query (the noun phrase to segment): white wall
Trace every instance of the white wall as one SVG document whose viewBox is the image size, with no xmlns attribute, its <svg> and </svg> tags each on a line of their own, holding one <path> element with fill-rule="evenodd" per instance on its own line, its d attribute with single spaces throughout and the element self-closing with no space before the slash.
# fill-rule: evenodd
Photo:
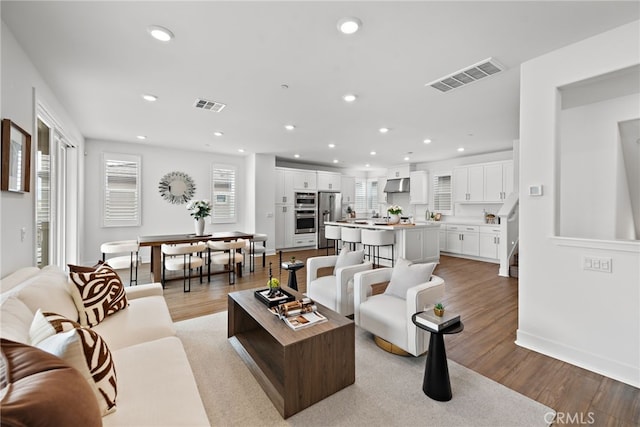
<svg viewBox="0 0 640 427">
<path fill-rule="evenodd" d="M 93 140 L 86 141 L 85 160 L 85 226 L 83 236 L 84 250 L 82 263 L 86 264 L 95 263 L 100 257 L 100 244 L 107 241 L 135 239 L 140 235 L 185 234 L 194 232 L 194 221 L 187 210 L 185 204 L 179 205 L 171 204 L 163 199 L 158 192 L 158 183 L 167 172 L 180 171 L 189 174 L 196 184 L 195 199 L 211 199 L 211 168 L 214 163 L 228 164 L 237 166 L 237 194 L 242 195 L 246 194 L 247 188 L 245 158 L 238 156 L 227 156 L 213 153 L 161 148 L 143 144 Z M 141 161 L 142 225 L 138 227 L 102 227 L 101 215 L 103 191 L 101 180 L 101 161 L 103 152 L 140 155 Z M 247 231 L 246 216 L 247 209 L 253 210 L 253 206 L 248 208 L 246 198 L 238 197 L 238 222 L 229 224 L 211 224 L 209 218 L 206 222 L 205 231 Z M 142 249 L 143 260 L 148 261 L 150 255 L 147 247 Z"/>
<path fill-rule="evenodd" d="M 620 171 L 624 171 L 624 165 L 619 162 L 620 139 L 618 122 L 640 117 L 640 106 L 637 93 L 635 94 L 563 110 L 560 115 L 559 153 L 560 157 L 560 225 L 559 236 L 614 240 L 616 237 L 616 226 L 622 219 L 618 211 L 624 207 L 617 202 L 618 196 L 616 189 L 620 187 L 618 181 Z M 629 207 L 627 203 L 626 210 L 629 215 Z"/>
<path fill-rule="evenodd" d="M 640 243 L 563 238 L 553 236 L 559 223 L 556 214 L 558 201 L 559 131 L 560 106 L 558 87 L 640 63 L 640 20 L 632 23 L 555 51 L 525 63 L 521 69 L 520 140 L 520 228 L 519 321 L 517 344 L 638 387 L 640 381 Z M 612 273 L 582 270 L 584 256 L 606 257 L 612 260 Z M 543 196 L 528 197 L 526 190 L 530 185 L 544 185 Z M 598 228 L 600 222 L 591 225 Z"/>
<path fill-rule="evenodd" d="M 0 278 L 5 276 L 22 267 L 35 265 L 35 228 L 34 197 L 35 179 L 34 174 L 36 141 L 35 140 L 35 99 L 43 103 L 63 128 L 64 132 L 79 145 L 79 150 L 83 150 L 84 140 L 74 123 L 52 93 L 5 23 L 1 22 L 1 96 L 0 117 L 10 119 L 27 131 L 32 137 L 32 151 L 31 192 L 22 194 L 3 191 L 0 195 L 0 223 L 1 227 L 0 250 Z M 82 158 L 78 163 L 69 167 L 82 169 Z M 20 239 L 22 227 L 26 232 L 24 239 Z M 77 229 L 69 230 L 77 235 Z"/>
<path fill-rule="evenodd" d="M 275 155 L 257 154 L 248 157 L 248 164 L 247 171 L 249 178 L 247 180 L 252 182 L 253 190 L 246 191 L 249 199 L 247 203 L 248 208 L 247 211 L 252 217 L 253 228 L 249 223 L 247 231 L 254 231 L 257 233 L 267 234 L 267 253 L 271 254 L 275 253 L 275 191 L 276 184 L 275 171 Z"/>
</svg>

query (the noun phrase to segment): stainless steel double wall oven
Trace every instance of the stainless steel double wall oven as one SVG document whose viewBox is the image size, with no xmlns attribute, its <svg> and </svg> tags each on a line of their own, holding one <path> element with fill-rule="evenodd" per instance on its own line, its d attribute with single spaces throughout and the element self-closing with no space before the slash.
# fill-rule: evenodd
<svg viewBox="0 0 640 427">
<path fill-rule="evenodd" d="M 315 233 L 317 228 L 317 196 L 315 192 L 295 192 L 295 234 L 310 233 Z"/>
</svg>

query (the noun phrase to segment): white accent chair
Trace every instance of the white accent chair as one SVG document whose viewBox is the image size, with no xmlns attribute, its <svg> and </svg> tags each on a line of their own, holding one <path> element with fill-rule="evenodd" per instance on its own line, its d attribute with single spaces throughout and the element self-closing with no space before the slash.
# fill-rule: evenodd
<svg viewBox="0 0 640 427">
<path fill-rule="evenodd" d="M 123 241 L 118 241 L 106 242 L 101 245 L 102 261 L 107 263 L 113 269 L 119 269 L 130 268 L 130 279 L 129 286 L 137 285 L 138 268 L 139 260 L 139 245 L 137 240 L 125 240 Z M 122 254 L 124 253 L 128 253 L 128 255 L 117 256 L 106 259 L 106 254 Z"/>
<path fill-rule="evenodd" d="M 354 311 L 353 278 L 356 273 L 372 269 L 373 265 L 370 261 L 364 261 L 359 264 L 336 268 L 333 275 L 318 277 L 318 269 L 326 267 L 335 267 L 339 256 L 335 255 L 329 256 L 312 257 L 307 259 L 307 290 L 306 295 L 313 300 L 345 316 L 352 315 Z"/>
<path fill-rule="evenodd" d="M 165 287 L 165 271 L 183 271 L 183 292 L 190 292 L 191 282 L 191 270 L 203 267 L 204 262 L 203 258 L 196 255 L 203 252 L 206 248 L 206 243 L 202 242 L 192 244 L 178 244 L 176 245 L 162 244 L 161 248 L 163 256 L 162 265 L 162 286 Z M 202 283 L 202 270 L 200 270 L 200 283 Z"/>
<path fill-rule="evenodd" d="M 248 242 L 242 239 L 238 239 L 237 241 L 211 241 L 207 242 L 210 251 L 220 251 L 217 253 L 211 253 L 209 256 L 209 281 L 211 272 L 210 269 L 211 264 L 227 266 L 228 278 L 229 285 L 235 284 L 235 272 L 236 264 L 242 264 L 244 260 L 243 254 L 239 250 L 244 249 Z"/>
<path fill-rule="evenodd" d="M 441 301 L 445 291 L 444 280 L 437 276 L 432 275 L 430 281 L 412 287 L 407 290 L 406 299 L 402 299 L 393 295 L 383 294 L 372 295 L 372 285 L 390 281 L 393 268 L 379 268 L 374 270 L 357 273 L 354 278 L 354 303 L 355 307 L 354 320 L 357 325 L 385 341 L 414 356 L 419 356 L 427 351 L 429 342 L 428 334 L 414 325 L 411 319 L 413 314 L 423 310 L 428 306 Z"/>
</svg>

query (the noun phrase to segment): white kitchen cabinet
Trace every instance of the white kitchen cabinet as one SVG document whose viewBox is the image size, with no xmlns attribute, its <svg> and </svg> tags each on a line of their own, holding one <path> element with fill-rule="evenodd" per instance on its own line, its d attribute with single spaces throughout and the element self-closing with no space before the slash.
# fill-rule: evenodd
<svg viewBox="0 0 640 427">
<path fill-rule="evenodd" d="M 454 190 L 454 200 L 458 202 L 479 202 L 483 201 L 484 195 L 484 168 L 482 164 L 454 168 L 453 172 Z"/>
<path fill-rule="evenodd" d="M 394 167 L 388 169 L 387 172 L 387 179 L 409 178 L 410 176 L 410 165 L 402 165 Z"/>
<path fill-rule="evenodd" d="M 379 204 L 386 204 L 387 202 L 387 193 L 383 191 L 386 185 L 387 179 L 386 177 L 379 177 L 377 181 L 378 201 Z M 384 213 L 386 216 L 386 209 Z"/>
<path fill-rule="evenodd" d="M 513 161 L 507 161 L 503 162 L 493 163 L 484 165 L 484 201 L 489 202 L 503 202 L 506 197 L 513 191 L 513 182 L 514 178 L 513 171 Z"/>
<path fill-rule="evenodd" d="M 277 205 L 275 208 L 275 238 L 274 240 L 276 249 L 289 248 L 294 246 L 294 231 L 295 221 L 293 205 Z"/>
<path fill-rule="evenodd" d="M 293 238 L 293 247 L 316 247 L 316 233 L 305 233 L 303 234 L 295 234 Z"/>
<path fill-rule="evenodd" d="M 500 226 L 480 226 L 479 243 L 479 254 L 481 257 L 499 260 Z"/>
<path fill-rule="evenodd" d="M 428 204 L 428 171 L 415 171 L 410 173 L 410 204 Z"/>
<path fill-rule="evenodd" d="M 342 203 L 355 203 L 355 176 L 341 176 L 341 185 Z"/>
<path fill-rule="evenodd" d="M 294 190 L 311 191 L 316 191 L 317 187 L 317 171 L 297 170 L 293 170 L 293 186 Z"/>
<path fill-rule="evenodd" d="M 447 229 L 446 250 L 447 252 L 473 256 L 479 256 L 479 231 L 478 226 L 456 225 L 451 225 L 447 224 L 446 229 Z"/>
<path fill-rule="evenodd" d="M 446 228 L 441 228 L 439 231 L 439 248 L 442 252 L 447 250 L 447 233 Z"/>
<path fill-rule="evenodd" d="M 321 171 L 317 171 L 317 191 L 341 191 L 341 185 L 342 177 L 340 173 Z"/>
<path fill-rule="evenodd" d="M 293 176 L 293 171 L 280 168 L 276 168 L 276 181 L 275 204 L 294 204 Z"/>
</svg>

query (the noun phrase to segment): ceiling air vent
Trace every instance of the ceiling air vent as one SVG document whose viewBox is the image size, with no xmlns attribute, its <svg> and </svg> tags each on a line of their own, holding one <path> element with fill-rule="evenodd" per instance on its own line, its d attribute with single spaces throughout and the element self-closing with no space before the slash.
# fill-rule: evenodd
<svg viewBox="0 0 640 427">
<path fill-rule="evenodd" d="M 500 72 L 504 70 L 505 67 L 492 58 L 488 58 L 471 66 L 426 84 L 425 86 L 430 86 L 442 92 L 447 92 L 453 89 L 469 84 Z"/>
<path fill-rule="evenodd" d="M 211 101 L 203 99 L 196 99 L 194 105 L 194 107 L 199 109 L 208 110 L 215 112 L 219 112 L 223 110 L 226 106 L 226 104 L 220 103 L 215 101 Z"/>
</svg>

